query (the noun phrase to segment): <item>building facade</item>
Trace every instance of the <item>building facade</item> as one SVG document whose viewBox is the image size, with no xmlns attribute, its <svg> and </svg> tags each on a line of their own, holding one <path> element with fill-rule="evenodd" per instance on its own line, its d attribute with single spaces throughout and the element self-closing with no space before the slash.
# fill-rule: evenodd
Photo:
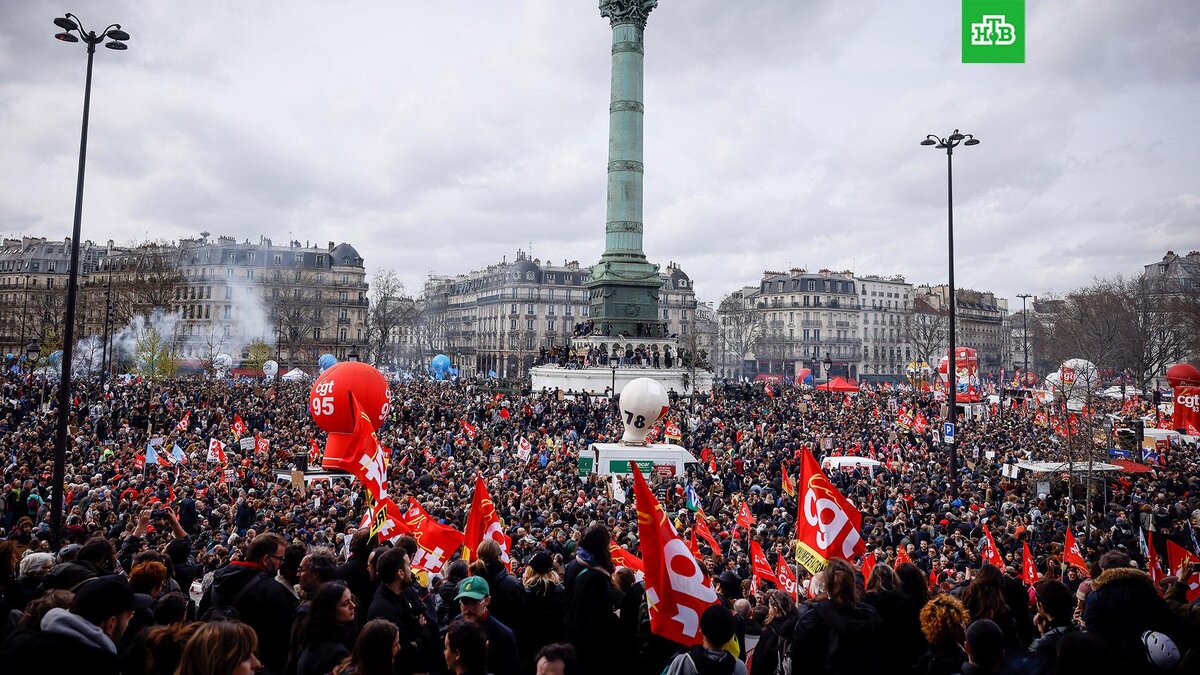
<svg viewBox="0 0 1200 675">
<path fill-rule="evenodd" d="M 901 382 L 905 380 L 905 367 L 912 359 L 912 349 L 906 340 L 905 328 L 912 314 L 912 286 L 901 276 L 883 277 L 875 275 L 856 277 L 859 284 L 863 348 L 862 377 L 863 381 L 880 381 Z"/>
<path fill-rule="evenodd" d="M 727 377 L 778 374 L 794 377 L 801 368 L 809 368 L 818 378 L 830 374 L 857 379 L 863 368 L 863 343 L 860 327 L 862 322 L 859 283 L 851 273 L 822 270 L 815 272 L 794 268 L 786 272 L 765 271 L 757 287 L 750 287 L 734 293 L 723 301 L 719 319 L 723 333 L 721 340 L 723 352 L 718 361 L 718 376 Z"/>
<path fill-rule="evenodd" d="M 446 353 L 464 375 L 495 373 L 501 376 L 522 376 L 534 365 L 543 350 L 570 345 L 575 332 L 590 321 L 590 292 L 585 286 L 590 270 L 575 261 L 564 261 L 561 265 L 535 258 L 520 249 L 512 261 L 506 259 L 485 268 L 453 277 L 433 277 L 425 284 L 420 301 L 424 307 L 423 343 L 428 345 L 428 353 Z M 710 312 L 697 313 L 697 304 L 690 277 L 673 262 L 660 272 L 659 302 L 661 317 L 670 334 L 678 335 L 682 346 L 689 332 L 700 334 L 699 340 L 715 341 Z"/>
<path fill-rule="evenodd" d="M 1012 363 L 1012 338 L 1009 321 L 1008 299 L 996 297 L 993 292 L 983 292 L 967 289 L 956 289 L 956 341 L 959 347 L 975 348 L 978 359 L 980 376 L 997 377 L 1001 369 Z M 943 285 L 922 285 L 915 288 L 913 292 L 938 317 L 949 311 L 949 286 Z M 938 366 L 935 361 L 945 354 L 944 349 L 932 357 L 936 360 L 929 364 L 934 367 Z M 948 335 L 946 341 L 948 347 Z"/>
</svg>

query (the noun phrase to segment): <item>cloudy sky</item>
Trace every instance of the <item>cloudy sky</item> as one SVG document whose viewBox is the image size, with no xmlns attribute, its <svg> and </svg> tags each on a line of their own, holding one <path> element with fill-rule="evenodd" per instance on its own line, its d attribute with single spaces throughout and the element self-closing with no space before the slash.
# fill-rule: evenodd
<svg viewBox="0 0 1200 675">
<path fill-rule="evenodd" d="M 1200 3 L 1189 0 L 1062 0 L 1028 3 L 1027 63 L 1012 65 L 961 64 L 959 1 L 659 0 L 646 34 L 645 245 L 651 261 L 682 263 L 707 301 L 757 280 L 764 269 L 803 267 L 904 275 L 912 283 L 945 281 L 946 156 L 916 144 L 928 133 L 973 132 L 983 143 L 955 155 L 957 283 L 1009 296 L 1069 289 L 1099 276 L 1135 272 L 1167 251 L 1200 250 Z M 92 29 L 117 21 L 133 36 L 125 53 L 101 49 L 96 55 L 83 237 L 121 243 L 210 233 L 285 241 L 351 241 L 373 271 L 392 267 L 414 291 L 428 274 L 464 273 L 528 248 L 540 259 L 596 261 L 603 247 L 610 30 L 592 0 L 473 0 L 354 2 L 72 0 L 70 4 L 7 0 L 0 28 L 0 234 L 65 237 L 71 227 L 85 58 L 83 47 L 53 41 L 53 17 L 72 10 Z"/>
</svg>

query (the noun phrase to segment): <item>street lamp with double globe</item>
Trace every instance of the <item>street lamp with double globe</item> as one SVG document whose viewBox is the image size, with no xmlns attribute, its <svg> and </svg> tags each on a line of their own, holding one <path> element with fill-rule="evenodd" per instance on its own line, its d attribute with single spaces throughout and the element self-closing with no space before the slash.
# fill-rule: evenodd
<svg viewBox="0 0 1200 675">
<path fill-rule="evenodd" d="M 957 386 L 956 363 L 956 301 L 954 279 L 952 160 L 954 148 L 960 145 L 967 146 L 979 145 L 979 140 L 970 134 L 963 134 L 956 128 L 953 133 L 944 138 L 929 134 L 919 145 L 946 151 L 948 163 L 947 185 L 948 189 L 948 272 L 949 340 L 947 382 L 948 404 L 948 424 L 953 425 L 956 419 L 956 390 Z M 957 454 L 955 445 L 952 441 L 947 443 L 949 454 L 950 494 L 957 497 Z"/>
<path fill-rule="evenodd" d="M 71 411 L 71 374 L 74 346 L 74 330 L 78 281 L 82 205 L 87 145 L 93 58 L 98 44 L 104 43 L 106 48 L 118 51 L 126 50 L 130 36 L 117 24 L 112 24 L 98 33 L 86 30 L 79 18 L 69 13 L 53 21 L 61 31 L 53 36 L 62 42 L 75 43 L 82 41 L 86 47 L 87 59 L 82 122 L 67 293 L 61 375 L 58 392 L 58 411 L 52 485 L 52 524 L 54 536 L 52 543 L 55 550 L 59 547 L 63 521 L 63 486 L 65 479 L 65 461 L 69 419 Z"/>
</svg>

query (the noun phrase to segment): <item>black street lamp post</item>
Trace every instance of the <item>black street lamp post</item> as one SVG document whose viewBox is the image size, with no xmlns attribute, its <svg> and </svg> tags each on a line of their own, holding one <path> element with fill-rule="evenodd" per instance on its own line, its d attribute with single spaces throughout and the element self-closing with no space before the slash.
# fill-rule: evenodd
<svg viewBox="0 0 1200 675">
<path fill-rule="evenodd" d="M 1028 328 L 1026 302 L 1028 298 L 1033 297 L 1031 294 L 1018 294 L 1018 297 L 1022 299 L 1023 336 L 1023 372 L 1022 377 L 1028 378 L 1027 373 L 1029 368 L 1028 347 Z"/>
<path fill-rule="evenodd" d="M 956 299 L 954 279 L 952 162 L 953 149 L 959 145 L 970 146 L 978 145 L 980 141 L 969 134 L 963 134 L 957 129 L 947 137 L 942 139 L 930 133 L 919 145 L 945 150 L 947 155 L 948 225 L 948 262 L 949 346 L 947 378 L 948 402 L 948 423 L 954 426 L 956 419 L 956 390 L 957 386 L 956 363 Z M 955 443 L 945 443 L 949 451 L 950 492 L 952 496 L 957 496 L 957 455 Z"/>
<path fill-rule="evenodd" d="M 58 40 L 70 43 L 82 41 L 86 44 L 87 58 L 82 124 L 67 293 L 61 373 L 58 392 L 58 412 L 52 486 L 52 524 L 54 536 L 52 544 L 55 549 L 59 548 L 63 517 L 63 484 L 65 480 L 65 459 L 71 403 L 71 373 L 74 347 L 73 342 L 78 278 L 82 207 L 87 145 L 93 58 L 97 45 L 108 39 L 104 46 L 117 51 L 128 49 L 125 43 L 130 37 L 118 24 L 111 24 L 100 32 L 86 31 L 77 17 L 69 13 L 53 22 L 63 31 L 53 36 Z"/>
<path fill-rule="evenodd" d="M 360 356 L 357 350 L 357 345 L 355 344 L 351 346 L 351 349 L 347 356 L 348 361 L 353 362 L 357 362 L 360 360 Z"/>
<path fill-rule="evenodd" d="M 824 371 L 824 375 L 826 382 L 830 382 L 833 363 L 830 355 L 827 351 L 824 361 L 823 360 L 822 364 Z"/>
</svg>

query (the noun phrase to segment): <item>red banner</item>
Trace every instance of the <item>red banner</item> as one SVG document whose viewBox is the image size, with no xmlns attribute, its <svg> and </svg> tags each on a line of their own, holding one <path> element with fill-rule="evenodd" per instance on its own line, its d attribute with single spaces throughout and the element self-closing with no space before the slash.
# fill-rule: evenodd
<svg viewBox="0 0 1200 675">
<path fill-rule="evenodd" d="M 645 572 L 645 583 L 651 629 L 653 633 L 684 645 L 697 645 L 702 643 L 700 628 L 700 616 L 706 608 L 718 602 L 717 594 L 686 545 L 679 537 L 666 514 L 633 462 L 634 493 Z"/>
<path fill-rule="evenodd" d="M 997 547 L 991 532 L 986 523 L 982 527 L 986 541 L 986 549 L 983 553 L 984 562 L 991 564 L 1003 571 L 1006 567 L 1005 562 Z"/>
<path fill-rule="evenodd" d="M 1200 387 L 1188 386 L 1181 386 L 1174 389 L 1174 410 L 1172 420 L 1172 429 L 1184 429 L 1187 435 L 1200 435 Z"/>
<path fill-rule="evenodd" d="M 773 570 L 760 545 L 757 541 L 751 541 L 750 546 L 752 569 L 753 576 L 761 580 L 768 580 L 779 586 L 779 579 Z"/>
<path fill-rule="evenodd" d="M 798 508 L 796 558 L 809 572 L 815 574 L 827 566 L 830 558 L 841 557 L 850 560 L 862 555 L 866 548 L 861 536 L 861 514 L 829 481 L 808 449 L 803 449 L 802 456 L 800 491 L 800 504 Z"/>
<path fill-rule="evenodd" d="M 409 499 L 409 507 L 402 517 L 402 522 L 418 544 L 418 551 L 412 562 L 412 566 L 433 573 L 440 573 L 444 565 L 463 542 L 464 534 L 454 528 L 440 524 L 426 512 L 417 500 Z"/>
<path fill-rule="evenodd" d="M 477 556 L 476 551 L 479 544 L 490 537 L 501 545 L 501 560 L 511 571 L 511 562 L 508 554 L 511 544 L 511 539 L 503 531 L 500 519 L 481 475 L 477 474 L 471 507 L 467 519 L 464 535 L 463 559 L 471 563 Z"/>
<path fill-rule="evenodd" d="M 1090 572 L 1077 544 L 1072 531 L 1067 529 L 1065 537 L 1063 561 L 1068 564 L 1075 567 L 1082 573 L 1085 578 L 1090 576 Z"/>
<path fill-rule="evenodd" d="M 645 571 L 643 561 L 635 556 L 631 553 L 614 542 L 610 541 L 610 553 L 615 567 L 626 567 L 634 571 L 636 576 L 639 580 L 644 579 Z"/>
<path fill-rule="evenodd" d="M 1031 586 L 1037 583 L 1041 578 L 1028 543 L 1024 541 L 1021 578 L 1025 583 Z"/>
<path fill-rule="evenodd" d="M 777 555 L 776 574 L 779 580 L 779 585 L 782 590 L 790 594 L 794 600 L 798 600 L 798 585 L 796 576 L 781 554 Z"/>
</svg>

